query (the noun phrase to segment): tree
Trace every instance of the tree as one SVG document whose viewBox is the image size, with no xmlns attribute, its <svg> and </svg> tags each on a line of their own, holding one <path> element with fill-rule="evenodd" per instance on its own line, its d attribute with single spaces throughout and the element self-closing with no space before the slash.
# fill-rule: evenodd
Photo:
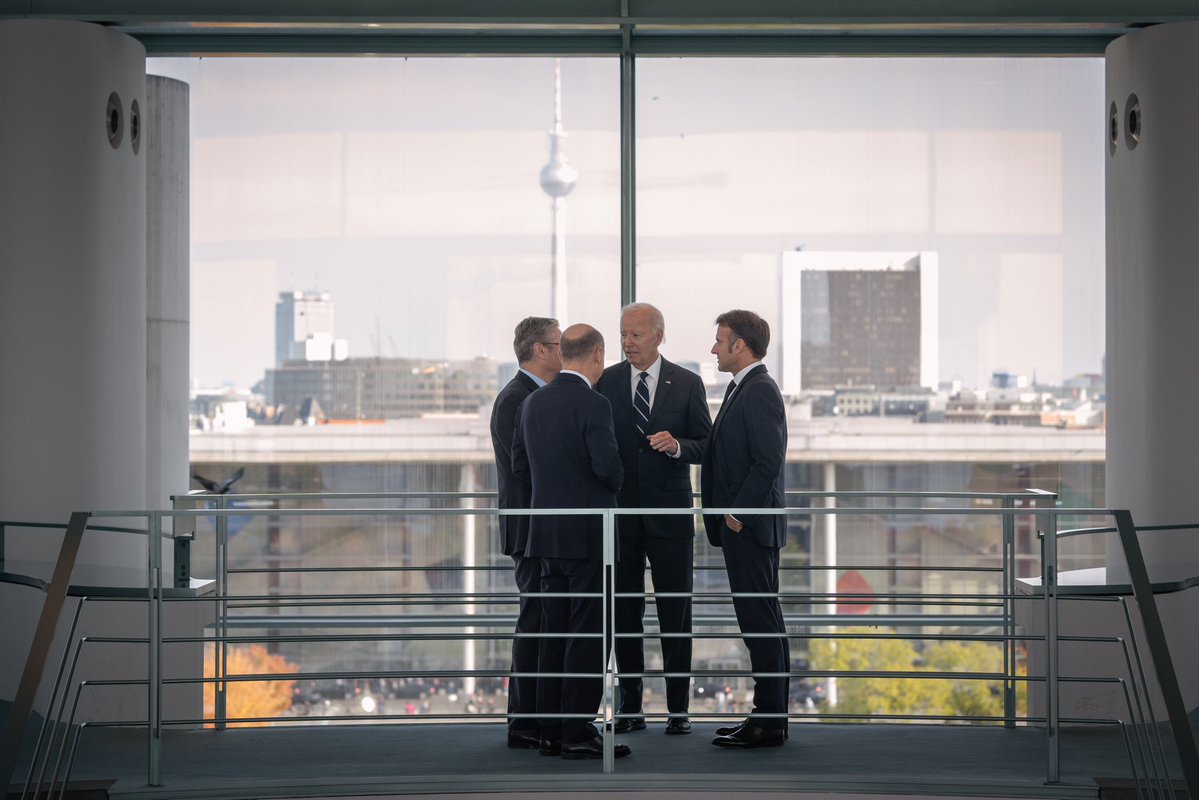
<svg viewBox="0 0 1199 800">
<path fill-rule="evenodd" d="M 890 677 L 838 678 L 838 712 L 851 714 L 966 716 L 1001 716 L 1003 712 L 1002 682 L 977 679 L 944 679 L 896 676 Z M 947 641 L 934 643 L 920 653 L 910 639 L 821 639 L 811 642 L 810 659 L 814 669 L 843 672 L 923 672 L 1002 673 L 1003 655 L 999 644 L 979 641 Z M 878 633 L 879 628 L 850 628 L 849 633 Z"/>
<path fill-rule="evenodd" d="M 278 716 L 291 706 L 295 680 L 281 679 L 269 681 L 232 681 L 227 683 L 226 716 L 230 719 Z M 230 645 L 228 649 L 227 675 L 292 674 L 299 672 L 299 667 L 280 655 L 271 653 L 261 644 L 246 645 Z M 215 683 L 204 683 L 204 718 L 215 719 Z M 215 677 L 214 645 L 205 645 L 205 678 Z M 267 724 L 260 722 L 234 723 L 229 725 L 253 726 Z"/>
</svg>

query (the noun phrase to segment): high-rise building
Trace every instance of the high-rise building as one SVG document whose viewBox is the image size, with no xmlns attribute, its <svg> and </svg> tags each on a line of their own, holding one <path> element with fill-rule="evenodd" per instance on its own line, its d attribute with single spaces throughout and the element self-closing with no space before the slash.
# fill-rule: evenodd
<svg viewBox="0 0 1199 800">
<path fill-rule="evenodd" d="M 292 291 L 280 293 L 276 306 L 275 346 L 276 350 L 275 367 L 281 367 L 286 361 L 301 360 L 329 360 L 333 353 L 334 310 L 330 292 L 318 292 Z M 325 349 L 329 350 L 330 355 L 320 358 Z M 311 339 L 317 344 L 315 348 L 308 343 Z M 319 345 L 328 341 L 327 348 Z"/>
<path fill-rule="evenodd" d="M 299 408 L 314 400 L 330 420 L 374 420 L 416 417 L 430 413 L 475 412 L 492 401 L 497 391 L 497 370 L 494 360 L 484 358 L 456 361 L 389 358 L 358 358 L 305 363 L 294 362 L 266 371 L 266 394 L 269 405 Z"/>
<path fill-rule="evenodd" d="M 796 251 L 783 254 L 780 260 L 781 361 L 784 391 L 827 390 L 848 387 L 873 387 L 881 389 L 937 385 L 937 274 L 935 253 L 824 253 Z"/>
</svg>

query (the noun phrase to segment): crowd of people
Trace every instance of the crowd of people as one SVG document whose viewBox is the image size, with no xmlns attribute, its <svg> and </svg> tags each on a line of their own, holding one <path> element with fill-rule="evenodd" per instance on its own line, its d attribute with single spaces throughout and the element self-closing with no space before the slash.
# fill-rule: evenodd
<svg viewBox="0 0 1199 800">
<path fill-rule="evenodd" d="M 701 378 L 660 355 L 666 324 L 658 308 L 635 302 L 621 310 L 620 343 L 625 360 L 606 369 L 604 336 L 591 325 L 575 324 L 561 330 L 557 319 L 530 316 L 517 323 L 513 340 L 520 371 L 499 393 L 490 416 L 501 509 L 692 508 L 691 464 L 700 464 L 701 499 L 705 509 L 782 509 L 787 432 L 782 395 L 763 363 L 770 340 L 769 324 L 752 311 L 732 310 L 718 316 L 712 350 L 719 370 L 733 376 L 715 420 L 711 418 Z M 507 746 L 570 759 L 603 758 L 603 737 L 593 722 L 603 694 L 603 521 L 598 515 L 501 515 L 501 549 L 513 559 L 520 604 L 513 645 L 508 710 Z M 643 708 L 645 576 L 647 562 L 655 591 L 666 685 L 666 735 L 689 735 L 694 520 L 690 515 L 624 514 L 617 516 L 615 586 L 615 655 L 620 681 L 615 735 L 647 729 Z M 786 519 L 782 514 L 704 514 L 705 535 L 723 552 L 735 612 L 755 673 L 752 708 L 741 724 L 717 728 L 713 745 L 740 749 L 782 745 L 787 739 L 789 648 L 779 599 L 779 552 L 785 543 Z M 617 758 L 631 754 L 628 744 L 615 745 Z"/>
</svg>

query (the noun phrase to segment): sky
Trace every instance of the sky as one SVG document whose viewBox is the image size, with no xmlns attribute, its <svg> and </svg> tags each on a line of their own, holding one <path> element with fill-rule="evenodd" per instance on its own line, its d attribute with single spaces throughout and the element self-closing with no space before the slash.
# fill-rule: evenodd
<svg viewBox="0 0 1199 800">
<path fill-rule="evenodd" d="M 1103 68 L 1101 59 L 770 59 L 642 59 L 637 67 L 638 299 L 659 304 L 667 318 L 666 355 L 675 360 L 708 362 L 715 315 L 734 306 L 755 309 L 778 329 L 791 307 L 778 290 L 782 252 L 936 252 L 939 269 L 939 379 L 983 386 L 993 371 L 1007 370 L 1051 381 L 1101 369 L 1104 340 Z M 187 81 L 191 97 L 192 375 L 194 385 L 249 387 L 273 364 L 274 300 L 279 291 L 328 290 L 335 304 L 336 337 L 348 339 L 351 355 L 511 359 L 511 327 L 524 315 L 549 313 L 551 209 L 537 179 L 547 160 L 554 101 L 554 59 L 263 58 L 259 59 L 150 59 L 147 71 Z M 591 322 L 609 337 L 609 357 L 616 357 L 619 301 L 619 65 L 614 59 L 580 58 L 561 62 L 565 152 L 580 177 L 565 206 L 568 302 L 564 323 Z"/>
</svg>

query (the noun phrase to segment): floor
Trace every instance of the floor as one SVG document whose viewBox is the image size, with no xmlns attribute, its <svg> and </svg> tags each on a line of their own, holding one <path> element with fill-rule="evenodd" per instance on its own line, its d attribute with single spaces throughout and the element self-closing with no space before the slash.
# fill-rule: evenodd
<svg viewBox="0 0 1199 800">
<path fill-rule="evenodd" d="M 1046 736 L 1042 730 L 935 725 L 795 724 L 786 746 L 752 751 L 727 751 L 710 745 L 715 723 L 697 723 L 691 736 L 666 737 L 659 723 L 617 739 L 632 746 L 632 756 L 617 761 L 614 774 L 603 774 L 601 761 L 566 761 L 508 747 L 500 724 L 445 723 L 335 727 L 167 730 L 161 751 L 161 787 L 147 787 L 147 735 L 142 728 L 87 728 L 83 735 L 71 781 L 113 781 L 107 792 L 110 798 L 210 798 L 440 796 L 503 792 L 519 796 L 568 796 L 583 800 L 619 793 L 623 800 L 754 793 L 758 800 L 799 793 L 811 800 L 831 793 L 841 798 L 856 794 L 1016 797 L 1099 797 L 1097 779 L 1130 777 L 1129 756 L 1119 729 L 1098 726 L 1063 731 L 1060 785 L 1046 786 Z M 14 780 L 24 781 L 31 747 L 27 746 Z M 1177 760 L 1167 736 L 1165 742 L 1172 773 L 1178 778 Z"/>
</svg>

